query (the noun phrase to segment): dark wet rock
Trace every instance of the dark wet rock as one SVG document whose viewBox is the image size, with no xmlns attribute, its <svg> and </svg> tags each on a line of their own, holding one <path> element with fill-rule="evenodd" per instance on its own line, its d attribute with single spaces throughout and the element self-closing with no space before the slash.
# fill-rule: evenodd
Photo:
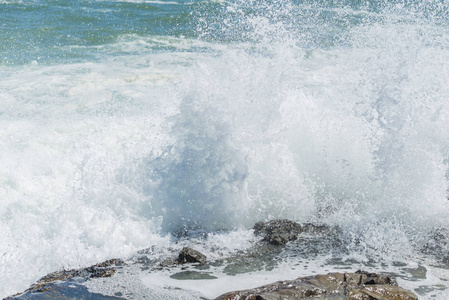
<svg viewBox="0 0 449 300">
<path fill-rule="evenodd" d="M 123 260 L 119 259 L 112 259 L 99 263 L 91 267 L 105 268 L 106 267 L 117 267 L 126 265 L 126 264 Z"/>
<path fill-rule="evenodd" d="M 268 242 L 269 244 L 278 245 L 283 245 L 290 241 L 296 240 L 302 231 L 302 227 L 300 224 L 287 220 L 275 220 L 267 222 L 260 222 L 255 224 L 254 229 L 256 235 L 260 235 L 265 236 L 263 240 Z"/>
<path fill-rule="evenodd" d="M 173 258 L 167 258 L 165 259 L 161 262 L 159 263 L 159 267 L 163 268 L 176 266 L 178 264 L 178 260 Z"/>
<path fill-rule="evenodd" d="M 116 267 L 124 265 L 123 261 L 119 259 L 113 259 L 85 268 L 80 269 L 64 270 L 51 273 L 45 276 L 38 280 L 37 284 L 43 284 L 52 282 L 60 280 L 65 280 L 70 279 L 76 277 L 85 278 L 83 279 L 106 277 L 110 277 L 116 273 L 117 269 Z"/>
<path fill-rule="evenodd" d="M 202 265 L 206 264 L 207 260 L 207 258 L 205 255 L 198 251 L 188 247 L 184 247 L 180 252 L 177 257 L 170 257 L 166 258 L 159 263 L 158 265 L 154 268 L 159 270 L 165 268 L 171 268 L 176 266 L 191 263 L 196 263 Z"/>
<path fill-rule="evenodd" d="M 288 242 L 292 241 L 297 240 L 299 236 L 303 233 L 316 234 L 322 233 L 331 229 L 331 228 L 325 225 L 318 225 L 310 223 L 301 224 L 299 223 L 284 219 L 285 220 L 273 220 L 266 222 L 259 222 L 255 224 L 253 228 L 255 234 L 263 236 L 263 240 L 273 245 L 284 245 Z"/>
<path fill-rule="evenodd" d="M 285 300 L 302 299 L 349 299 L 372 300 L 380 299 L 387 300 L 414 300 L 418 299 L 416 295 L 396 285 L 393 279 L 388 276 L 360 271 L 354 273 L 332 273 L 325 275 L 319 275 L 301 278 L 289 281 L 280 281 L 253 289 L 241 291 L 231 292 L 220 296 L 215 300 L 268 300 L 281 299 Z"/>
<path fill-rule="evenodd" d="M 79 284 L 72 282 L 64 282 L 60 283 L 51 283 L 46 286 L 44 291 L 20 294 L 19 294 L 3 299 L 6 300 L 55 300 L 55 299 L 62 300 L 85 299 L 100 300 L 123 300 L 124 298 L 112 296 L 102 295 L 103 294 L 89 292 L 87 288 Z"/>
<path fill-rule="evenodd" d="M 65 282 L 75 279 L 80 282 L 85 281 L 92 278 L 109 277 L 113 276 L 117 272 L 117 268 L 126 264 L 120 259 L 112 259 L 86 268 L 78 269 L 66 270 L 58 271 L 48 274 L 40 279 L 29 288 L 22 293 L 17 294 L 12 297 L 34 293 L 40 293 L 52 290 L 54 290 L 54 283 Z"/>
<path fill-rule="evenodd" d="M 345 276 L 345 281 L 349 283 L 356 281 L 356 285 L 367 285 L 382 284 L 397 285 L 397 284 L 390 276 L 375 273 L 371 273 L 359 270 L 354 273 L 346 273 Z"/>
<path fill-rule="evenodd" d="M 179 254 L 177 262 L 178 262 L 178 264 L 192 263 L 196 263 L 205 264 L 207 259 L 207 258 L 204 254 L 200 253 L 200 252 L 188 247 L 184 247 Z"/>
</svg>

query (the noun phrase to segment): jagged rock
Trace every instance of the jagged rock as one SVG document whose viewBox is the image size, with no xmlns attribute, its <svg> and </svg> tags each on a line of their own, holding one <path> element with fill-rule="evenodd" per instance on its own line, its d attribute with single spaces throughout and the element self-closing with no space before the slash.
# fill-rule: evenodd
<svg viewBox="0 0 449 300">
<path fill-rule="evenodd" d="M 173 258 L 167 258 L 165 259 L 161 262 L 159 263 L 159 267 L 163 268 L 170 267 L 174 266 L 178 264 L 178 260 Z"/>
<path fill-rule="evenodd" d="M 272 245 L 285 245 L 287 242 L 297 240 L 300 234 L 304 232 L 311 233 L 320 233 L 324 231 L 329 229 L 329 227 L 324 225 L 317 225 L 309 223 L 303 224 L 297 223 L 289 220 L 283 219 L 285 220 L 273 220 L 266 222 L 259 222 L 255 224 L 253 228 L 256 235 L 261 235 L 265 238 L 262 239 Z"/>
<path fill-rule="evenodd" d="M 40 279 L 29 288 L 22 293 L 14 295 L 14 297 L 24 294 L 31 293 L 48 291 L 47 290 L 51 287 L 53 283 L 61 281 L 66 281 L 76 277 L 83 280 L 87 280 L 91 278 L 110 277 L 114 275 L 117 271 L 117 267 L 121 266 L 125 264 L 121 259 L 112 259 L 86 268 L 78 269 L 66 270 L 58 271 L 48 274 Z"/>
<path fill-rule="evenodd" d="M 202 265 L 206 263 L 207 259 L 207 258 L 204 254 L 200 253 L 200 252 L 188 247 L 184 247 L 180 252 L 176 258 L 172 257 L 170 257 L 166 258 L 159 263 L 156 268 L 157 269 L 169 268 L 188 263 L 198 263 Z"/>
<path fill-rule="evenodd" d="M 200 252 L 188 247 L 184 247 L 179 254 L 177 262 L 178 262 L 178 264 L 192 263 L 196 263 L 205 264 L 207 259 L 207 258 L 204 254 L 200 253 Z"/>
<path fill-rule="evenodd" d="M 355 289 L 351 291 L 351 297 L 358 299 L 365 299 L 369 300 L 373 299 L 392 300 L 411 300 L 418 299 L 416 295 L 411 292 L 396 286 L 378 284 L 380 285 L 376 285 L 366 286 L 358 291 Z M 359 298 L 356 297 L 360 294 Z"/>
<path fill-rule="evenodd" d="M 325 275 L 319 275 L 301 278 L 289 281 L 281 281 L 271 284 L 248 290 L 231 292 L 220 296 L 214 300 L 268 300 L 281 299 L 285 300 L 302 299 L 333 299 L 388 300 L 418 300 L 415 294 L 395 285 L 394 281 L 388 276 L 360 271 L 355 273 L 332 273 Z"/>
<path fill-rule="evenodd" d="M 345 276 L 345 281 L 349 283 L 354 282 L 358 285 L 369 285 L 382 284 L 397 285 L 397 283 L 390 277 L 385 275 L 373 273 L 371 273 L 359 270 L 354 273 L 346 273 Z"/>
<path fill-rule="evenodd" d="M 300 224 L 287 220 L 274 220 L 267 222 L 260 222 L 255 224 L 254 229 L 256 235 L 261 235 L 265 236 L 263 240 L 271 244 L 276 245 L 283 245 L 290 241 L 298 239 L 299 234 L 302 232 L 302 228 Z"/>
<path fill-rule="evenodd" d="M 91 267 L 99 267 L 101 268 L 115 266 L 121 266 L 125 265 L 124 261 L 120 259 L 112 259 L 99 263 Z"/>
</svg>

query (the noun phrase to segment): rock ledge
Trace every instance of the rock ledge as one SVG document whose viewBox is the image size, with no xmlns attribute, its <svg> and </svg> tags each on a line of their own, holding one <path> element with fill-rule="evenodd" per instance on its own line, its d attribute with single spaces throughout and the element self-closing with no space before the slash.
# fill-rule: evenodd
<svg viewBox="0 0 449 300">
<path fill-rule="evenodd" d="M 218 297 L 214 300 L 268 300 L 281 299 L 285 300 L 302 299 L 326 299 L 341 300 L 345 299 L 364 300 L 418 300 L 417 296 L 413 293 L 397 286 L 393 279 L 387 276 L 362 271 L 358 271 L 354 273 L 330 273 L 326 275 L 319 275 L 301 278 L 289 281 L 282 281 L 252 289 L 227 293 Z"/>
</svg>

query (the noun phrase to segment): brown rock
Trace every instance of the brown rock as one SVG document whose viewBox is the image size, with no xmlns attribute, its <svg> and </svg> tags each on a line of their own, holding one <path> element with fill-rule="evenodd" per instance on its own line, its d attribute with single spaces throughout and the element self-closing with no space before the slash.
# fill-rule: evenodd
<svg viewBox="0 0 449 300">
<path fill-rule="evenodd" d="M 366 286 L 359 291 L 375 299 L 403 300 L 414 300 L 419 299 L 413 293 L 396 286 L 381 284 L 372 285 Z"/>
<path fill-rule="evenodd" d="M 281 281 L 253 289 L 228 293 L 218 297 L 216 300 L 268 300 L 281 299 L 285 300 L 302 299 L 348 299 L 371 300 L 375 299 L 390 300 L 417 300 L 418 298 L 413 293 L 392 284 L 394 282 L 390 277 L 377 274 L 358 271 L 358 273 L 332 273 L 325 275 L 320 275 L 301 278 L 289 281 Z M 376 282 L 391 282 L 386 284 Z"/>
</svg>

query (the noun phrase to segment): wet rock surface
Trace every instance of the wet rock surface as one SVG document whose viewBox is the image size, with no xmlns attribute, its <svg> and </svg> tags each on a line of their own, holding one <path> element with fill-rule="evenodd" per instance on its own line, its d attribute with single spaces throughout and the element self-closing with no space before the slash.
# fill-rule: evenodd
<svg viewBox="0 0 449 300">
<path fill-rule="evenodd" d="M 204 254 L 200 253 L 200 252 L 188 247 L 184 247 L 179 254 L 178 258 L 177 260 L 178 264 L 192 263 L 196 263 L 205 264 L 207 259 L 207 258 Z"/>
<path fill-rule="evenodd" d="M 189 247 L 184 247 L 180 252 L 177 257 L 168 257 L 161 261 L 156 269 L 167 268 L 169 268 L 174 267 L 178 265 L 191 264 L 197 264 L 202 265 L 206 264 L 207 260 L 206 256 L 200 252 Z"/>
<path fill-rule="evenodd" d="M 51 283 L 47 285 L 44 291 L 38 292 L 29 292 L 17 295 L 3 299 L 6 300 L 15 299 L 20 300 L 24 299 L 29 300 L 70 300 L 79 299 L 102 300 L 123 300 L 124 298 L 117 297 L 104 295 L 97 293 L 93 293 L 89 292 L 87 288 L 82 285 L 69 281 L 67 282 Z"/>
<path fill-rule="evenodd" d="M 333 299 L 388 300 L 414 300 L 418 299 L 415 294 L 402 288 L 397 286 L 393 280 L 388 276 L 360 271 L 354 273 L 330 273 L 326 275 L 319 275 L 301 278 L 289 281 L 280 281 L 267 285 L 252 289 L 227 293 L 218 297 L 214 300 L 268 300 L 281 299 L 285 300 L 302 299 Z"/>
<path fill-rule="evenodd" d="M 256 235 L 263 236 L 263 241 L 264 241 L 272 245 L 284 245 L 289 242 L 297 240 L 302 233 L 319 234 L 331 231 L 335 229 L 325 225 L 320 225 L 309 223 L 302 224 L 288 220 L 284 219 L 285 220 L 273 220 L 266 222 L 259 222 L 255 224 L 253 228 Z"/>
<path fill-rule="evenodd" d="M 295 257 L 295 263 L 307 265 L 307 261 L 336 252 L 337 256 L 327 262 L 331 266 L 339 265 L 341 268 L 345 263 L 339 261 L 338 257 L 344 250 L 344 243 L 338 228 L 323 225 L 308 223 L 302 224 L 287 220 L 275 220 L 266 222 L 259 222 L 254 227 L 254 233 L 262 238 L 247 249 L 222 258 L 208 261 L 205 255 L 189 247 L 184 247 L 181 251 L 172 249 L 173 256 L 164 259 L 162 255 L 156 258 L 152 257 L 150 253 L 157 253 L 158 248 L 154 246 L 140 251 L 126 263 L 119 259 L 113 259 L 86 268 L 60 271 L 51 273 L 43 277 L 24 292 L 5 299 L 123 299 L 121 294 L 108 294 L 109 296 L 91 293 L 83 286 L 83 282 L 97 278 L 114 276 L 118 269 L 126 267 L 128 263 L 136 266 L 145 272 L 157 272 L 164 270 L 171 279 L 180 280 L 213 280 L 217 278 L 212 270 L 218 266 L 224 275 L 230 276 L 257 271 L 269 271 L 274 269 L 281 263 L 288 262 L 291 257 Z M 418 299 L 414 294 L 399 287 L 390 276 L 359 271 L 355 273 L 333 273 L 300 278 L 290 281 L 281 281 L 250 290 L 231 292 L 218 297 L 217 299 L 329 299 L 394 299 L 401 300 Z M 422 277 L 425 271 L 410 269 Z"/>
<path fill-rule="evenodd" d="M 32 294 L 46 292 L 46 296 L 51 295 L 58 291 L 63 291 L 64 284 L 60 283 L 69 283 L 73 280 L 72 289 L 74 292 L 78 286 L 78 289 L 86 289 L 80 287 L 77 283 L 85 281 L 92 278 L 111 277 L 117 272 L 117 269 L 124 266 L 125 262 L 120 259 L 111 259 L 86 268 L 59 271 L 48 274 L 40 279 L 29 288 L 23 292 L 7 298 L 5 299 L 37 298 Z M 61 299 L 65 299 L 64 295 L 60 294 Z M 44 296 L 40 295 L 39 298 L 45 298 Z"/>
<path fill-rule="evenodd" d="M 273 245 L 283 245 L 290 241 L 296 240 L 302 231 L 302 227 L 300 224 L 287 220 L 272 220 L 274 221 L 256 223 L 253 228 L 256 235 L 260 235 L 263 236 L 263 240 Z"/>
</svg>

